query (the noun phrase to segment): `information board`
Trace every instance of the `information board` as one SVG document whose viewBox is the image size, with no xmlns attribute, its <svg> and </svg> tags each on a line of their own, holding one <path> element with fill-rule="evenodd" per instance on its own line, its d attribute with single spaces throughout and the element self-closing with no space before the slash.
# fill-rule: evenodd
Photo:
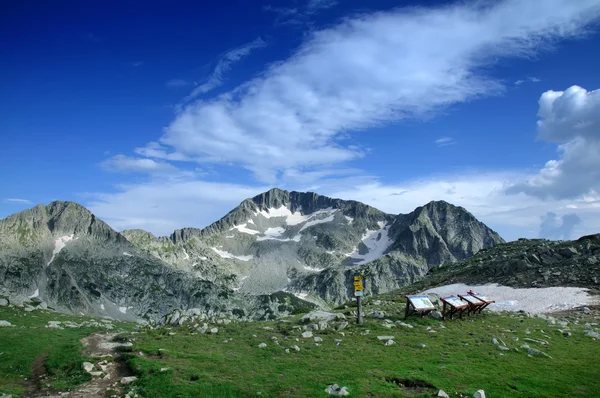
<svg viewBox="0 0 600 398">
<path fill-rule="evenodd" d="M 432 309 L 436 308 L 435 307 L 428 297 L 429 296 L 408 296 L 416 311 L 424 310 Z"/>
<path fill-rule="evenodd" d="M 463 299 L 473 304 L 481 304 L 482 302 L 481 300 L 475 297 L 468 295 L 464 295 L 466 296 L 462 296 Z"/>
<path fill-rule="evenodd" d="M 461 307 L 469 304 L 466 303 L 466 302 L 455 296 L 451 296 L 449 297 L 445 297 L 441 299 L 454 307 Z"/>
</svg>

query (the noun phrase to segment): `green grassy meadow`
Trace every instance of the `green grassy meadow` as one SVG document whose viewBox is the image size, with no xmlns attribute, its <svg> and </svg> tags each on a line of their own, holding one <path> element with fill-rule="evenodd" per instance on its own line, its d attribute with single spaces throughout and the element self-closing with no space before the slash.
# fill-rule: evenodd
<svg viewBox="0 0 600 398">
<path fill-rule="evenodd" d="M 331 384 L 346 386 L 353 397 L 434 397 L 443 388 L 451 397 L 470 396 L 478 389 L 484 389 L 488 397 L 596 397 L 600 389 L 597 365 L 600 342 L 584 334 L 588 322 L 598 322 L 598 316 L 577 312 L 552 320 L 518 314 L 496 314 L 489 312 L 461 320 L 443 322 L 429 318 L 411 317 L 405 322 L 414 328 L 403 327 L 395 321 L 402 320 L 404 304 L 399 300 L 382 306 L 366 305 L 366 314 L 376 309 L 386 311 L 386 318 L 394 322 L 394 327 L 388 328 L 384 320 L 367 317 L 364 325 L 358 326 L 350 316 L 351 309 L 345 309 L 350 324 L 341 333 L 331 329 L 312 331 L 323 340 L 317 347 L 313 338 L 302 338 L 300 316 L 269 322 L 249 322 L 218 325 L 219 334 L 200 334 L 193 326 L 169 327 L 133 332 L 133 324 L 121 324 L 125 332 L 120 336 L 132 341 L 134 345 L 124 356 L 138 380 L 130 385 L 140 397 L 328 397 L 324 390 Z M 98 330 L 90 328 L 56 330 L 43 328 L 48 320 L 83 319 L 47 312 L 25 313 L 16 309 L 0 308 L 0 317 L 18 326 L 0 329 L 0 392 L 17 395 L 24 393 L 23 381 L 29 374 L 33 361 L 43 354 L 47 354 L 46 364 L 55 390 L 65 391 L 68 387 L 86 381 L 88 376 L 81 371 L 82 353 L 80 339 Z M 530 356 L 520 346 L 525 343 L 546 353 L 553 358 Z M 386 347 L 376 336 L 394 336 L 395 344 Z M 511 349 L 504 352 L 491 342 L 494 337 Z M 547 346 L 524 339 L 545 340 Z M 568 328 L 572 335 L 567 337 L 560 331 Z M 561 320 L 569 321 L 568 327 L 559 324 Z M 333 339 L 343 339 L 338 347 Z M 259 343 L 267 343 L 267 348 L 259 348 Z M 292 349 L 296 344 L 300 351 Z"/>
<path fill-rule="evenodd" d="M 82 353 L 83 347 L 79 341 L 90 334 L 106 329 L 98 327 L 68 328 L 62 329 L 49 329 L 45 327 L 49 321 L 69 321 L 79 323 L 92 320 L 92 318 L 67 315 L 45 310 L 26 312 L 21 309 L 12 307 L 0 307 L 0 320 L 5 320 L 13 324 L 13 327 L 0 327 L 0 393 L 11 394 L 16 397 L 25 393 L 25 379 L 31 375 L 33 362 L 38 358 L 50 377 L 46 381 L 54 391 L 65 391 L 71 387 L 82 383 L 90 379 L 90 375 L 83 371 L 81 364 L 87 359 Z M 112 322 L 116 326 L 123 327 L 126 331 L 134 325 L 124 323 Z"/>
</svg>

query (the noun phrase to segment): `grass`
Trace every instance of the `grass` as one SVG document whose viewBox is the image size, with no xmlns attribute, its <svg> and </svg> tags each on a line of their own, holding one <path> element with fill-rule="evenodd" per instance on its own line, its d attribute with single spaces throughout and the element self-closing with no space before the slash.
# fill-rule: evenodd
<svg viewBox="0 0 600 398">
<path fill-rule="evenodd" d="M 82 370 L 82 364 L 86 359 L 82 354 L 81 339 L 93 333 L 104 329 L 97 327 L 54 329 L 44 328 L 48 321 L 70 321 L 80 323 L 93 318 L 72 316 L 42 310 L 30 312 L 25 312 L 21 309 L 5 307 L 0 307 L 0 319 L 11 322 L 15 327 L 0 327 L 0 385 L 0 392 L 18 397 L 25 392 L 24 380 L 31 376 L 33 362 L 39 358 L 41 366 L 46 370 L 49 377 L 44 383 L 49 384 L 53 390 L 63 391 L 89 380 L 90 376 Z M 113 322 L 113 324 L 128 329 L 132 328 L 131 324 Z"/>
<path fill-rule="evenodd" d="M 352 396 L 370 397 L 435 396 L 439 387 L 454 397 L 460 394 L 471 396 L 477 389 L 484 389 L 490 397 L 535 397 L 597 396 L 600 384 L 594 364 L 600 351 L 599 342 L 585 336 L 581 324 L 571 326 L 572 337 L 565 337 L 545 320 L 523 316 L 488 314 L 467 319 L 447 322 L 440 328 L 441 322 L 430 319 L 410 318 L 408 322 L 416 326 L 412 330 L 400 326 L 390 329 L 384 327 L 383 322 L 371 320 L 362 326 L 350 326 L 343 336 L 331 330 L 315 332 L 325 341 L 317 348 L 312 339 L 303 339 L 294 322 L 244 323 L 221 326 L 218 335 L 201 335 L 184 328 L 155 330 L 135 335 L 134 352 L 142 351 L 146 355 L 130 354 L 129 363 L 140 378 L 136 386 L 142 397 L 188 397 L 200 396 L 223 397 L 304 397 L 325 396 L 324 388 L 333 383 L 347 387 Z M 494 338 L 502 339 L 511 349 L 526 343 L 551 355 L 553 359 L 527 356 L 526 350 L 503 352 L 490 341 Z M 396 344 L 385 347 L 376 335 L 396 335 Z M 430 384 L 436 388 L 400 388 L 395 381 L 404 380 L 403 384 Z M 522 338 L 535 338 L 550 341 L 549 345 L 541 347 Z M 300 352 L 283 350 L 296 344 L 301 347 Z M 344 339 L 339 347 L 334 344 L 334 338 Z M 257 348 L 261 342 L 267 343 L 267 348 Z M 280 345 L 273 344 L 272 337 L 277 337 Z M 428 332 L 427 327 L 433 328 L 437 333 Z M 366 329 L 370 329 L 370 334 L 362 335 Z M 397 319 L 401 310 L 397 309 L 395 314 Z"/>
<path fill-rule="evenodd" d="M 566 338 L 558 329 L 563 327 L 540 318 L 487 312 L 470 318 L 442 323 L 429 318 L 410 317 L 406 322 L 415 327 L 411 329 L 397 325 L 391 329 L 384 327 L 384 321 L 367 317 L 366 324 L 358 327 L 349 316 L 350 325 L 344 330 L 345 336 L 331 329 L 313 332 L 324 340 L 317 348 L 312 339 L 302 339 L 299 316 L 271 322 L 249 322 L 218 325 L 219 333 L 202 335 L 187 326 L 132 332 L 133 324 L 117 324 L 125 330 L 118 340 L 131 339 L 135 345 L 124 356 L 139 379 L 132 384 L 139 395 L 146 398 L 159 397 L 310 397 L 327 396 L 324 390 L 330 383 L 346 386 L 353 397 L 428 397 L 437 395 L 437 389 L 443 389 L 451 396 L 471 396 L 477 389 L 484 389 L 488 397 L 595 397 L 600 388 L 596 365 L 600 342 L 584 335 L 585 322 L 599 322 L 593 315 L 569 315 L 571 336 Z M 55 390 L 64 391 L 89 379 L 80 367 L 84 359 L 80 339 L 99 329 L 89 328 L 56 330 L 44 328 L 49 320 L 80 322 L 87 319 L 43 311 L 26 312 L 12 308 L 0 308 L 0 318 L 17 326 L 0 329 L 0 392 L 18 396 L 24 393 L 24 379 L 30 375 L 33 362 L 45 354 L 45 366 L 50 376 L 48 382 Z M 389 320 L 400 320 L 403 314 L 403 303 L 397 299 L 376 306 L 368 299 L 364 306 L 367 314 L 376 309 L 385 311 Z M 514 350 L 525 343 L 549 354 L 553 358 L 529 357 L 524 349 Z M 394 335 L 396 344 L 386 347 L 377 335 Z M 503 340 L 512 351 L 502 351 L 492 343 L 492 338 Z M 527 338 L 547 340 L 549 345 L 541 345 L 523 340 Z M 300 351 L 284 350 L 298 344 Z M 336 346 L 333 339 L 343 339 L 342 345 Z M 258 348 L 259 343 L 267 343 L 267 348 Z"/>
</svg>

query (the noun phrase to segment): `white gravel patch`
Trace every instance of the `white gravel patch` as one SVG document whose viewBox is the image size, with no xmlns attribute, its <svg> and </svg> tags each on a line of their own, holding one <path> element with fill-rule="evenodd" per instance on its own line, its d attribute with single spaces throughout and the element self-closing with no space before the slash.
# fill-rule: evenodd
<svg viewBox="0 0 600 398">
<path fill-rule="evenodd" d="M 512 312 L 523 311 L 533 314 L 537 314 L 554 312 L 571 309 L 576 307 L 600 304 L 600 299 L 594 296 L 588 295 L 588 289 L 583 288 L 567 287 L 527 288 L 513 288 L 496 284 L 470 286 L 463 284 L 454 284 L 428 289 L 422 293 L 435 293 L 441 296 L 464 294 L 469 290 L 482 294 L 495 301 L 495 304 L 491 304 L 488 308 L 493 311 L 507 311 Z"/>
</svg>

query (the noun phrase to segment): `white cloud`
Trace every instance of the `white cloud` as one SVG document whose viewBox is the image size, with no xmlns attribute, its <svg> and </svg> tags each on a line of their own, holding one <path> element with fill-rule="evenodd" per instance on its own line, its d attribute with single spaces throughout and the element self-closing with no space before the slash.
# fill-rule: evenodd
<svg viewBox="0 0 600 398">
<path fill-rule="evenodd" d="M 527 82 L 537 83 L 541 81 L 542 80 L 536 77 L 528 77 L 525 79 L 521 79 L 514 82 L 515 86 L 516 84 L 517 86 Z"/>
<path fill-rule="evenodd" d="M 547 214 L 541 217 L 540 233 L 540 237 L 556 240 L 560 239 L 567 240 L 571 238 L 574 227 L 582 222 L 581 218 L 573 213 L 569 214 L 565 214 L 561 217 L 558 217 L 554 212 L 548 212 Z"/>
<path fill-rule="evenodd" d="M 195 88 L 187 98 L 188 101 L 202 94 L 204 94 L 223 84 L 225 74 L 230 70 L 233 64 L 248 56 L 253 50 L 265 47 L 267 44 L 263 39 L 259 38 L 234 49 L 228 51 L 221 55 L 213 72 L 206 81 Z"/>
<path fill-rule="evenodd" d="M 443 200 L 465 208 L 481 221 L 495 230 L 505 239 L 514 240 L 520 237 L 537 238 L 540 232 L 540 220 L 551 211 L 559 218 L 575 213 L 583 222 L 574 224 L 568 232 L 574 237 L 600 232 L 600 197 L 586 197 L 575 200 L 543 200 L 522 194 L 516 195 L 504 195 L 504 188 L 507 183 L 523 177 L 520 173 L 506 172 L 466 172 L 461 174 L 432 176 L 417 180 L 395 183 L 384 183 L 372 177 L 366 176 L 356 178 L 320 180 L 312 187 L 302 185 L 302 181 L 298 184 L 281 187 L 288 190 L 311 191 L 332 197 L 363 202 L 388 213 L 407 213 L 433 200 Z M 166 235 L 179 228 L 188 227 L 202 228 L 224 216 L 243 200 L 268 190 L 271 186 L 254 186 L 198 181 L 160 181 L 120 186 L 118 192 L 88 194 L 87 207 L 116 229 L 143 228 L 157 235 Z"/>
<path fill-rule="evenodd" d="M 334 0 L 309 0 L 302 4 L 292 7 L 275 7 L 268 5 L 263 7 L 263 11 L 273 12 L 276 16 L 275 25 L 301 25 L 310 21 L 311 17 L 320 11 L 331 8 L 338 4 L 338 1 Z"/>
<path fill-rule="evenodd" d="M 331 190 L 324 186 L 320 193 L 342 198 L 360 201 L 390 213 L 407 213 L 433 200 L 444 200 L 455 205 L 464 207 L 480 220 L 497 231 L 505 239 L 514 240 L 520 237 L 537 238 L 540 230 L 540 218 L 553 211 L 558 217 L 569 216 L 576 208 L 577 216 L 584 221 L 574 224 L 568 232 L 573 237 L 600 232 L 597 228 L 600 224 L 600 197 L 590 197 L 574 200 L 543 200 L 522 194 L 516 195 L 505 195 L 504 190 L 507 183 L 523 177 L 519 172 L 466 172 L 461 174 L 433 176 L 417 180 L 391 184 L 385 184 L 378 181 L 372 181 L 353 186 L 349 185 L 344 189 Z"/>
<path fill-rule="evenodd" d="M 134 158 L 119 154 L 102 162 L 101 165 L 105 170 L 115 172 L 121 172 L 125 173 L 132 172 L 152 173 L 175 172 L 179 169 L 170 164 L 165 162 L 158 162 L 151 159 L 141 158 Z"/>
<path fill-rule="evenodd" d="M 32 204 L 33 202 L 27 199 L 17 198 L 7 198 L 3 200 L 5 203 L 20 204 Z"/>
<path fill-rule="evenodd" d="M 317 12 L 317 11 L 330 8 L 338 4 L 338 1 L 334 0 L 309 0 L 306 4 L 306 13 L 311 14 Z"/>
<path fill-rule="evenodd" d="M 251 171 L 262 181 L 277 182 L 278 175 L 288 169 L 319 167 L 338 163 L 364 156 L 364 151 L 347 146 L 343 140 L 349 131 L 360 130 L 409 117 L 418 117 L 446 106 L 484 95 L 496 94 L 504 89 L 500 83 L 485 75 L 482 68 L 504 57 L 527 56 L 559 39 L 580 34 L 583 28 L 600 13 L 597 1 L 547 0 L 542 8 L 535 2 L 509 0 L 496 3 L 483 2 L 462 3 L 440 8 L 406 8 L 350 18 L 331 28 L 312 32 L 304 43 L 290 58 L 270 66 L 263 74 L 232 91 L 211 99 L 199 101 L 182 108 L 159 141 L 162 145 L 171 147 L 175 153 L 203 162 L 240 165 Z"/>
<path fill-rule="evenodd" d="M 267 187 L 251 187 L 242 185 L 196 181 L 167 181 L 166 180 L 120 186 L 118 192 L 112 193 L 92 193 L 84 195 L 88 198 L 86 205 L 91 211 L 117 230 L 136 228 L 141 228 L 152 232 L 156 235 L 169 235 L 176 229 L 187 227 L 204 227 L 224 216 L 245 198 L 252 197 L 268 189 Z"/>
<path fill-rule="evenodd" d="M 451 145 L 456 143 L 453 138 L 449 137 L 441 137 L 437 139 L 433 142 L 438 146 L 446 146 Z"/>
<path fill-rule="evenodd" d="M 559 143 L 558 149 L 559 155 L 558 160 L 549 160 L 541 171 L 508 188 L 507 193 L 516 193 L 521 192 L 544 199 L 553 198 L 559 199 L 580 197 L 584 195 L 595 195 L 600 193 L 600 90 L 589 91 L 577 86 L 573 86 L 565 91 L 547 91 L 540 96 L 539 105 L 538 138 L 546 141 Z"/>
<path fill-rule="evenodd" d="M 156 142 L 151 142 L 142 147 L 134 148 L 134 152 L 139 155 L 145 157 L 161 159 L 173 161 L 190 161 L 190 158 L 180 153 L 173 152 L 169 152 L 167 148 L 163 146 Z"/>
</svg>

